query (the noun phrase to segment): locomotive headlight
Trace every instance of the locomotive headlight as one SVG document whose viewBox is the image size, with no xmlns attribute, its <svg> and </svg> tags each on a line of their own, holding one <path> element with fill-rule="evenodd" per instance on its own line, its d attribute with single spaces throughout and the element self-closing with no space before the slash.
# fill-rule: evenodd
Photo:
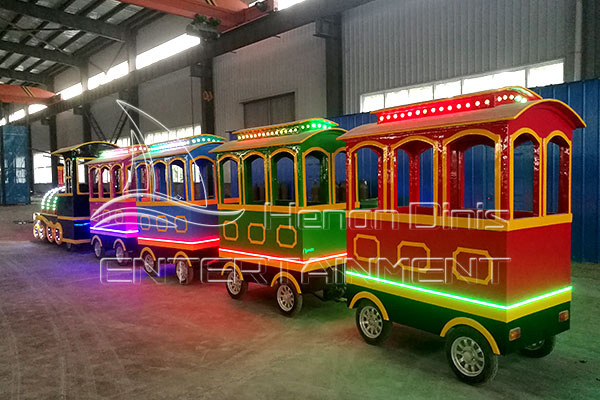
<svg viewBox="0 0 600 400">
<path fill-rule="evenodd" d="M 513 341 L 520 338 L 521 336 L 521 328 L 519 327 L 518 327 L 511 329 L 509 332 L 509 341 Z"/>
</svg>

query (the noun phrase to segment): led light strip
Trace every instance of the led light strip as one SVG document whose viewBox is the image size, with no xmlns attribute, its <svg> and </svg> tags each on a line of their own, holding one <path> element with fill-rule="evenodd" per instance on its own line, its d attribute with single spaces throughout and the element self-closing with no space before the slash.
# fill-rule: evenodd
<svg viewBox="0 0 600 400">
<path fill-rule="evenodd" d="M 127 234 L 132 234 L 140 232 L 136 229 L 137 230 L 122 230 L 106 228 L 98 227 L 91 227 L 91 231 L 106 232 L 112 233 Z"/>
<path fill-rule="evenodd" d="M 221 240 L 217 237 L 215 238 L 205 239 L 197 241 L 188 241 L 174 240 L 158 238 L 142 237 L 138 237 L 138 240 L 142 240 L 158 242 L 171 243 L 175 243 L 189 245 L 193 245 L 206 243 L 215 242 Z"/>
<path fill-rule="evenodd" d="M 290 258 L 286 258 L 262 254 L 248 252 L 223 248 L 219 249 L 226 252 L 230 252 L 238 254 L 245 255 L 262 258 L 288 262 L 293 263 L 306 265 L 306 264 L 338 258 L 346 257 L 348 253 L 341 253 L 323 257 L 317 258 L 313 258 L 307 261 L 302 261 L 298 259 Z"/>
<path fill-rule="evenodd" d="M 352 276 L 400 287 L 407 289 L 430 294 L 453 299 L 503 310 L 510 310 L 537 301 L 563 293 L 567 292 L 572 290 L 572 286 L 570 286 L 560 289 L 507 306 L 461 296 L 433 290 L 411 285 L 362 274 L 351 271 L 347 271 L 346 274 Z"/>
<path fill-rule="evenodd" d="M 296 122 L 283 125 L 270 126 L 266 127 L 242 130 L 235 132 L 238 141 L 252 139 L 262 138 L 267 137 L 287 135 L 332 128 L 336 127 L 338 125 L 331 121 L 319 119 L 313 119 L 302 122 Z"/>
</svg>

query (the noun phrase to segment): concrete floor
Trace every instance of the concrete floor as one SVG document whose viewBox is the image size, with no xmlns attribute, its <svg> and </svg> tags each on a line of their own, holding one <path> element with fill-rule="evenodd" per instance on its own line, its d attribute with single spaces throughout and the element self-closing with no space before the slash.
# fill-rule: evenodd
<svg viewBox="0 0 600 400">
<path fill-rule="evenodd" d="M 326 302 L 307 296 L 302 313 L 295 319 L 284 318 L 276 311 L 270 288 L 252 286 L 242 302 L 231 300 L 222 285 L 195 283 L 187 287 L 179 286 L 172 275 L 162 285 L 145 278 L 138 284 L 101 284 L 99 277 L 99 264 L 90 252 L 69 253 L 54 245 L 30 242 L 31 225 L 16 225 L 12 221 L 30 218 L 33 207 L 0 208 L 0 399 L 97 399 L 112 398 L 141 399 L 292 399 L 483 398 L 600 399 L 600 265 L 573 265 L 574 300 L 572 310 L 572 329 L 559 337 L 556 350 L 545 359 L 527 359 L 515 354 L 500 358 L 500 368 L 495 380 L 486 386 L 471 387 L 456 380 L 446 363 L 442 339 L 397 325 L 390 341 L 381 349 L 364 343 L 356 331 L 353 312 L 340 303 Z"/>
</svg>

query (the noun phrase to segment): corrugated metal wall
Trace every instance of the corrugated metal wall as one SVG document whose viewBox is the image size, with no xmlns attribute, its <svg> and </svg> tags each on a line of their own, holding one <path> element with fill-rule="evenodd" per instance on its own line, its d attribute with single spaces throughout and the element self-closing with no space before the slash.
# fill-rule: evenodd
<svg viewBox="0 0 600 400">
<path fill-rule="evenodd" d="M 573 108 L 586 122 L 587 127 L 574 133 L 573 145 L 572 196 L 572 210 L 573 214 L 572 235 L 572 260 L 586 262 L 600 262 L 600 80 L 588 80 L 590 81 L 568 83 L 533 89 L 544 98 L 553 98 L 563 101 Z M 375 115 L 369 114 L 353 114 L 331 119 L 345 129 L 350 129 L 363 124 L 376 122 Z M 473 161 L 472 166 L 481 164 Z"/>
<path fill-rule="evenodd" d="M 295 98 L 296 119 L 307 118 L 326 114 L 325 40 L 314 36 L 315 28 L 313 23 L 285 33 L 277 37 L 273 37 L 216 58 L 213 63 L 214 73 L 216 133 L 222 135 L 228 131 L 244 128 L 243 102 L 294 92 Z"/>
<path fill-rule="evenodd" d="M 380 0 L 345 12 L 343 20 L 344 72 L 345 113 L 360 112 L 360 94 L 412 85 L 564 58 L 566 77 L 572 76 L 573 58 L 570 53 L 574 47 L 574 29 L 575 1 L 563 0 L 505 0 L 501 1 L 473 0 Z"/>
</svg>

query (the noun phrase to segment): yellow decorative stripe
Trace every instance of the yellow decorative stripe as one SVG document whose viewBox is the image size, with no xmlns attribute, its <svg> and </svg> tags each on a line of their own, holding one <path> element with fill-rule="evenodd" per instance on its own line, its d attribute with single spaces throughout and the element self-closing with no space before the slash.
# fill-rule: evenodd
<svg viewBox="0 0 600 400">
<path fill-rule="evenodd" d="M 268 256 L 263 257 L 255 256 L 247 256 L 225 250 L 219 248 L 219 257 L 237 259 L 249 261 L 256 258 L 256 264 L 285 269 L 291 271 L 300 272 L 304 272 L 304 273 L 316 270 L 334 267 L 340 259 L 334 258 L 336 259 L 321 260 L 304 264 L 297 263 L 280 260 L 273 260 L 266 257 Z"/>
<path fill-rule="evenodd" d="M 446 308 L 479 316 L 503 322 L 509 322 L 527 315 L 550 308 L 550 307 L 571 301 L 571 292 L 570 290 L 507 310 L 483 306 L 478 304 L 471 303 L 452 298 L 439 296 L 379 282 L 346 274 L 346 283 L 374 290 L 440 307 Z"/>
<path fill-rule="evenodd" d="M 445 337 L 448 331 L 452 328 L 459 325 L 466 325 L 472 327 L 483 335 L 489 343 L 492 350 L 495 354 L 499 355 L 500 351 L 498 346 L 495 340 L 489 331 L 482 325 L 478 322 L 469 318 L 459 317 L 451 320 L 444 326 L 440 334 L 441 337 Z"/>
<path fill-rule="evenodd" d="M 389 321 L 389 316 L 386 309 L 381 301 L 373 294 L 369 292 L 364 291 L 356 294 L 353 298 L 349 306 L 350 309 L 354 308 L 357 302 L 362 299 L 366 299 L 370 300 L 375 303 L 380 310 L 384 319 Z"/>
</svg>

